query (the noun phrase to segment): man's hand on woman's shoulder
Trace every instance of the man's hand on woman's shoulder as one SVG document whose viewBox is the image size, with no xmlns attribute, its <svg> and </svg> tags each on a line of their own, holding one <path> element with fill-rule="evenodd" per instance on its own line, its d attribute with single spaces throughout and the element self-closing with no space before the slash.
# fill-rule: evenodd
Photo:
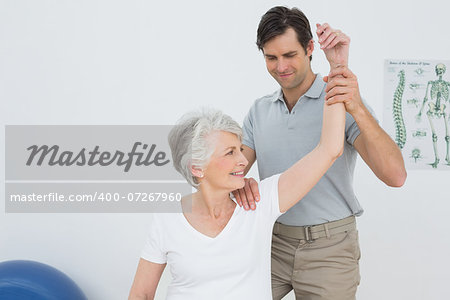
<svg viewBox="0 0 450 300">
<path fill-rule="evenodd" d="M 244 178 L 245 182 L 245 184 L 244 188 L 237 190 L 236 190 L 232 192 L 235 198 L 237 203 L 242 207 L 243 206 L 245 210 L 249 210 L 250 209 L 255 210 L 256 208 L 256 204 L 260 199 L 259 189 L 258 184 L 254 178 Z"/>
</svg>

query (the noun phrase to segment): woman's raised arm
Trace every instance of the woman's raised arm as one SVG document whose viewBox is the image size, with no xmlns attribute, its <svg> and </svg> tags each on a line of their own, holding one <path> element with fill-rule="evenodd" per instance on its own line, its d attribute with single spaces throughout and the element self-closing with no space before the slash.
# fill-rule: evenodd
<svg viewBox="0 0 450 300">
<path fill-rule="evenodd" d="M 281 212 L 285 212 L 303 198 L 319 180 L 331 166 L 338 157 L 342 154 L 345 140 L 345 109 L 344 104 L 340 103 L 328 105 L 325 102 L 323 112 L 322 132 L 319 144 L 309 153 L 287 170 L 281 174 L 278 184 L 279 207 Z"/>
</svg>

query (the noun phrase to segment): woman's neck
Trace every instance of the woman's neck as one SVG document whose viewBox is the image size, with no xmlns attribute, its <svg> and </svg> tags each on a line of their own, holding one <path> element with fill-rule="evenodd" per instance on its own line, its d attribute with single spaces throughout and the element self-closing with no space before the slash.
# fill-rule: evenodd
<svg viewBox="0 0 450 300">
<path fill-rule="evenodd" d="M 216 219 L 220 217 L 223 213 L 227 213 L 235 208 L 236 204 L 230 197 L 229 192 L 225 191 L 219 191 L 209 188 L 205 186 L 201 186 L 197 192 L 192 195 L 192 211 L 199 213 L 203 215 L 208 215 L 212 218 Z"/>
</svg>

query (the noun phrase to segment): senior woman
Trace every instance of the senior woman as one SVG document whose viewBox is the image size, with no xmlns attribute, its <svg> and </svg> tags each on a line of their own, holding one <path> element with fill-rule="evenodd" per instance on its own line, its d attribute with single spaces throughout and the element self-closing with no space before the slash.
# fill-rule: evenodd
<svg viewBox="0 0 450 300">
<path fill-rule="evenodd" d="M 172 130 L 169 137 L 174 166 L 198 191 L 181 199 L 182 214 L 155 214 L 151 216 L 150 233 L 140 259 L 137 271 L 130 293 L 129 299 L 153 299 L 159 280 L 167 263 L 170 267 L 172 281 L 168 289 L 167 298 L 171 300 L 204 299 L 272 299 L 270 270 L 271 264 L 270 252 L 273 225 L 278 217 L 299 201 L 317 182 L 342 152 L 344 143 L 345 111 L 343 104 L 324 105 L 323 120 L 321 139 L 317 146 L 308 154 L 283 173 L 275 175 L 260 182 L 260 200 L 255 211 L 246 211 L 230 198 L 231 192 L 244 186 L 244 170 L 248 162 L 242 153 L 241 130 L 238 124 L 229 117 L 219 112 L 202 112 L 185 116 Z"/>
</svg>

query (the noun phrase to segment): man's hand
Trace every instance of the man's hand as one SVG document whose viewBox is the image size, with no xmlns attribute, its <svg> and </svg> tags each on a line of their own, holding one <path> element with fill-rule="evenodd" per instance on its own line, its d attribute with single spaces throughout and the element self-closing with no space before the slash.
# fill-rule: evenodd
<svg viewBox="0 0 450 300">
<path fill-rule="evenodd" d="M 342 32 L 338 30 L 332 28 L 326 23 L 322 24 L 316 24 L 317 28 L 316 32 L 317 34 L 319 43 L 325 54 L 327 59 L 330 64 L 330 68 L 333 69 L 340 66 L 348 66 L 349 47 L 350 43 L 350 38 Z"/>
<path fill-rule="evenodd" d="M 258 184 L 253 178 L 244 178 L 245 184 L 244 188 L 237 190 L 236 190 L 232 192 L 237 202 L 241 207 L 243 206 L 245 210 L 249 210 L 250 209 L 255 210 L 256 208 L 256 204 L 260 199 Z"/>
<path fill-rule="evenodd" d="M 347 112 L 353 116 L 360 111 L 364 106 L 364 105 L 361 99 L 357 78 L 346 66 L 341 66 L 331 70 L 328 76 L 324 76 L 324 81 L 327 82 L 325 100 L 328 105 L 331 105 L 335 103 L 344 103 Z"/>
</svg>

